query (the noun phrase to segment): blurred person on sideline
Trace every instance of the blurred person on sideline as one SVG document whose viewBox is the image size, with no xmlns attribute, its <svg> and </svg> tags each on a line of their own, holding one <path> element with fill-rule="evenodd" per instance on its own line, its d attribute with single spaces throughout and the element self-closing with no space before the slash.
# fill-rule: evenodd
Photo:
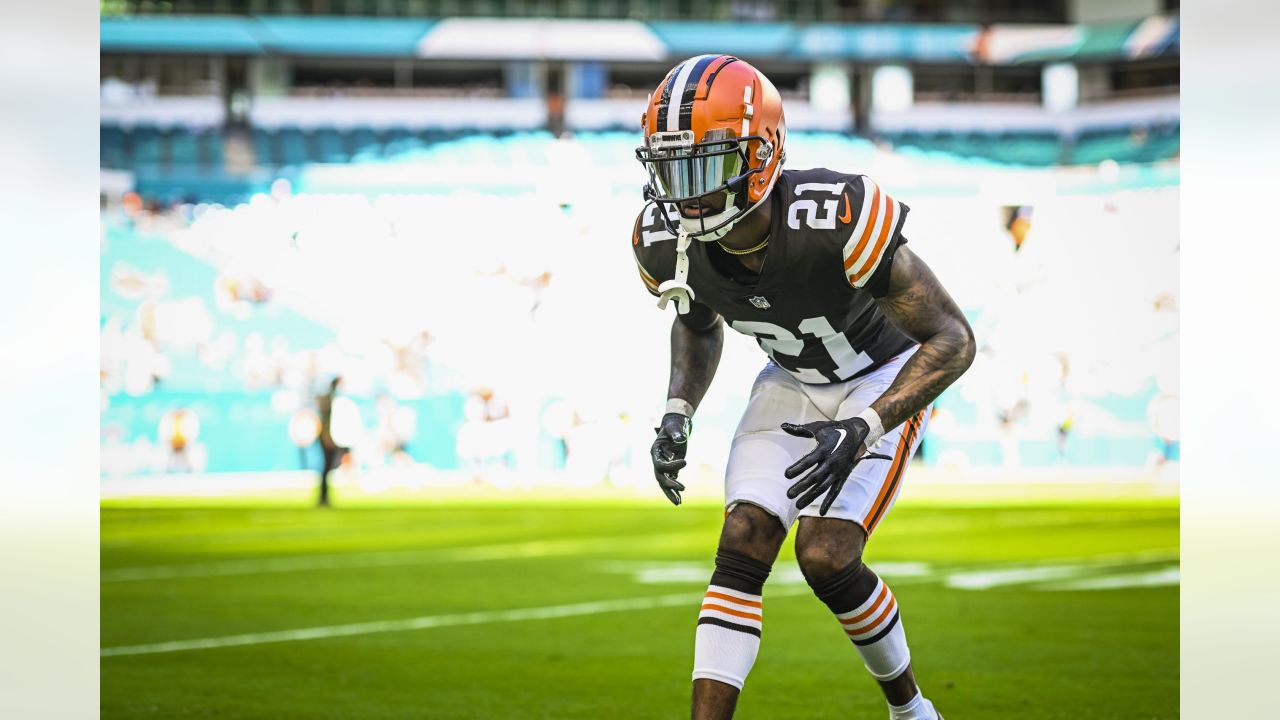
<svg viewBox="0 0 1280 720">
<path fill-rule="evenodd" d="M 719 365 L 725 324 L 754 338 L 770 357 L 754 386 L 732 442 L 725 477 L 725 517 L 714 569 L 696 624 L 691 715 L 695 720 L 730 719 L 758 652 L 763 622 L 762 589 L 788 531 L 798 521 L 795 551 L 803 575 L 880 685 L 894 720 L 937 720 L 941 717 L 917 685 L 898 603 L 886 583 L 862 561 L 864 546 L 897 499 L 906 465 L 917 451 L 936 397 L 970 367 L 977 349 L 964 315 L 924 262 L 907 247 L 903 230 L 909 209 L 866 176 L 819 168 L 785 171 L 786 129 L 781 99 L 772 83 L 748 63 L 726 55 L 702 55 L 675 66 L 652 94 L 642 118 L 643 144 L 635 153 L 648 172 L 647 204 L 635 221 L 631 242 L 641 280 L 662 308 L 674 302 L 677 313 L 670 332 L 670 375 L 667 406 L 651 450 L 657 484 L 676 506 L 685 488 L 678 480 L 692 431 L 692 418 Z"/>
<path fill-rule="evenodd" d="M 320 477 L 318 504 L 321 508 L 331 506 L 331 472 L 339 467 L 344 456 L 349 449 L 336 443 L 332 435 L 333 403 L 341 385 L 342 381 L 340 376 L 335 376 L 330 382 L 327 390 L 315 398 L 320 419 L 320 431 L 318 439 L 322 450 L 322 466 Z"/>
<path fill-rule="evenodd" d="M 199 435 L 200 428 L 199 419 L 193 411 L 187 408 L 178 408 L 167 412 L 161 418 L 159 432 L 168 449 L 165 468 L 169 472 L 193 472 L 196 468 L 192 455 L 192 447 Z"/>
<path fill-rule="evenodd" d="M 508 479 L 504 471 L 510 469 L 512 462 L 512 449 L 510 411 L 507 402 L 490 387 L 482 386 L 472 392 L 464 407 L 464 423 L 459 429 L 456 442 L 458 456 L 470 469 L 472 482 L 489 482 L 499 486 L 505 485 Z"/>
</svg>

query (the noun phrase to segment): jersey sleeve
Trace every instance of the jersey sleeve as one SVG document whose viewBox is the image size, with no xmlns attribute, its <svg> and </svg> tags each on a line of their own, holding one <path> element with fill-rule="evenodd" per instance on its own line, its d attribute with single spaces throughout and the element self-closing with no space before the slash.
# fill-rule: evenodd
<svg viewBox="0 0 1280 720">
<path fill-rule="evenodd" d="M 853 176 L 849 182 L 855 198 L 845 210 L 846 216 L 851 216 L 851 230 L 843 245 L 843 267 L 848 282 L 855 288 L 882 289 L 888 284 L 883 280 L 897 247 L 905 242 L 902 233 L 909 207 L 893 198 L 866 175 Z M 877 272 L 883 265 L 885 272 Z"/>
<path fill-rule="evenodd" d="M 655 296 L 659 295 L 658 288 L 660 284 L 644 266 L 640 260 L 638 244 L 639 244 L 641 217 L 637 217 L 633 231 L 632 248 L 633 259 L 642 281 L 649 293 Z"/>
<path fill-rule="evenodd" d="M 642 282 L 650 294 L 656 296 L 660 294 L 658 289 L 662 281 L 666 278 L 662 269 L 672 265 L 663 255 L 664 248 L 653 244 L 659 240 L 674 239 L 673 235 L 665 231 L 657 221 L 655 214 L 647 208 L 637 216 L 634 226 L 631 245 L 633 258 Z"/>
</svg>

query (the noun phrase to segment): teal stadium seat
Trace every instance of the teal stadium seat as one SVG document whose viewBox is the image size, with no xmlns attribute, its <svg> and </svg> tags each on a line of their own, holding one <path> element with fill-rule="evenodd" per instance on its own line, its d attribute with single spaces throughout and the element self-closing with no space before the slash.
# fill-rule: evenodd
<svg viewBox="0 0 1280 720">
<path fill-rule="evenodd" d="M 1176 125 L 1159 125 L 1149 129 L 1146 143 L 1140 154 L 1143 162 L 1154 162 L 1171 158 L 1178 154 L 1180 146 L 1180 128 Z"/>
<path fill-rule="evenodd" d="M 280 162 L 284 165 L 300 165 L 309 162 L 311 158 L 303 132 L 297 128 L 286 128 L 279 131 L 280 153 Z"/>
<path fill-rule="evenodd" d="M 275 134 L 264 129 L 255 128 L 252 133 L 252 142 L 256 158 L 256 163 L 263 167 L 274 167 L 280 163 L 280 156 L 278 150 L 278 142 Z"/>
<path fill-rule="evenodd" d="M 1109 159 L 1119 162 L 1149 163 L 1168 159 L 1178 155 L 1180 144 L 1179 125 L 1155 125 L 1147 130 L 1145 137 L 1135 137 L 1130 127 L 1097 128 L 1084 131 L 1078 136 L 1072 156 L 1073 163 L 1082 164 L 1094 164 Z"/>
<path fill-rule="evenodd" d="M 414 151 L 423 149 L 428 145 L 423 137 L 406 128 L 394 128 L 387 133 L 387 142 L 384 148 L 384 154 L 388 157 L 393 157 L 408 154 Z"/>
<path fill-rule="evenodd" d="M 991 138 L 992 145 L 999 150 L 995 159 L 1014 164 L 1037 166 L 1048 166 L 1058 162 L 1060 155 L 1060 142 L 1057 134 L 1049 132 L 1013 133 Z"/>
<path fill-rule="evenodd" d="M 169 135 L 169 164 L 176 166 L 197 166 L 199 152 L 196 137 L 192 132 L 180 128 Z"/>
<path fill-rule="evenodd" d="M 134 167 L 143 166 L 155 166 L 161 164 L 162 150 L 162 138 L 160 133 L 156 128 L 148 126 L 141 126 L 134 129 L 132 136 L 132 149 L 130 165 Z"/>
<path fill-rule="evenodd" d="M 198 136 L 199 162 L 202 166 L 221 168 L 225 165 L 224 138 L 221 132 L 215 131 L 209 131 Z"/>
<path fill-rule="evenodd" d="M 123 168 L 127 166 L 126 136 L 123 130 L 117 127 L 103 126 L 100 130 L 100 166 L 110 168 Z"/>
<path fill-rule="evenodd" d="M 352 152 L 353 160 L 362 161 L 374 160 L 381 157 L 383 151 L 382 142 L 372 128 L 362 127 L 352 131 L 348 140 Z"/>
<path fill-rule="evenodd" d="M 408 129 L 396 127 L 387 131 L 385 135 L 385 142 L 383 146 L 383 151 L 385 155 L 389 157 L 395 154 L 399 150 L 410 135 Z"/>
<path fill-rule="evenodd" d="M 1129 128 L 1107 128 L 1103 129 L 1086 130 L 1078 136 L 1072 155 L 1073 162 L 1077 164 L 1096 164 L 1105 160 L 1125 162 L 1139 153 L 1140 147 L 1131 140 Z"/>
<path fill-rule="evenodd" d="M 891 142 L 895 148 L 902 149 L 944 153 L 972 159 L 980 159 L 1006 164 L 1044 166 L 1056 163 L 1060 155 L 1060 141 L 1055 133 L 1016 132 L 994 133 L 980 131 L 958 132 L 928 132 L 907 130 L 901 132 L 885 134 L 883 138 Z"/>
<path fill-rule="evenodd" d="M 350 161 L 350 154 L 345 145 L 343 138 L 335 128 L 317 130 L 314 136 L 315 158 L 321 162 L 330 163 L 344 163 Z"/>
</svg>

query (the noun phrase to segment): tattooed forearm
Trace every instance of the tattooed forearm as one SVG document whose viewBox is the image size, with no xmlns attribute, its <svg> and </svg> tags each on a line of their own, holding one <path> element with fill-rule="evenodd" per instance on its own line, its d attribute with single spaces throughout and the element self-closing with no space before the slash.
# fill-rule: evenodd
<svg viewBox="0 0 1280 720">
<path fill-rule="evenodd" d="M 717 369 L 723 345 L 723 324 L 718 316 L 714 316 L 714 322 L 704 330 L 694 330 L 678 317 L 673 322 L 671 333 L 671 367 L 668 398 L 683 398 L 696 408 L 708 389 Z"/>
<path fill-rule="evenodd" d="M 918 351 L 906 362 L 892 384 L 871 406 L 880 417 L 884 429 L 895 427 L 926 406 L 966 371 L 973 361 L 976 349 L 972 330 L 958 307 L 927 266 L 905 246 L 897 251 L 891 271 L 889 293 L 879 301 L 879 306 L 892 323 L 920 344 Z"/>
</svg>

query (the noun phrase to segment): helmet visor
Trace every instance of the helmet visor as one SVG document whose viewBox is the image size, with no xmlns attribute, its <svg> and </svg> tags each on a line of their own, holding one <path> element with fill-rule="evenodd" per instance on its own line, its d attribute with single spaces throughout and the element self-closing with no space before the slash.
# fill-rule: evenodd
<svg viewBox="0 0 1280 720">
<path fill-rule="evenodd" d="M 694 143 L 692 131 L 656 133 L 648 138 L 646 146 L 637 149 L 637 155 L 648 171 L 661 199 L 671 201 L 694 198 L 722 190 L 742 173 L 746 164 L 746 155 L 741 141 L 730 137 L 727 129 L 714 129 L 707 132 L 702 142 Z"/>
</svg>

